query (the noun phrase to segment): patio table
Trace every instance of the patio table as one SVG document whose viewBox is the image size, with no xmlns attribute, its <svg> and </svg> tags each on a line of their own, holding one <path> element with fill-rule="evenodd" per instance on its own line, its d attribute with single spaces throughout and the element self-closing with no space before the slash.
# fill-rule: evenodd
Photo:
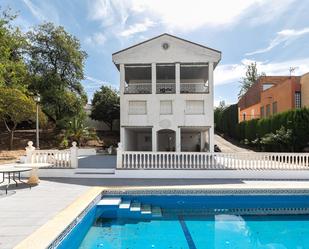
<svg viewBox="0 0 309 249">
<path fill-rule="evenodd" d="M 11 180 L 12 179 L 15 183 L 16 186 L 18 186 L 18 183 L 16 178 L 16 174 L 17 174 L 19 182 L 24 183 L 20 178 L 21 171 L 22 172 L 24 172 L 32 170 L 31 168 L 27 167 L 21 167 L 17 168 L 13 166 L 1 166 L 0 169 L 0 173 L 2 173 L 3 178 L 0 184 L 4 182 L 5 180 L 5 175 L 7 175 L 8 181 L 7 185 L 6 186 L 6 191 L 5 189 L 6 194 L 7 194 L 9 186 L 10 186 Z M 31 185 L 28 186 L 31 188 Z"/>
<path fill-rule="evenodd" d="M 21 164 L 16 164 L 13 166 L 18 168 L 20 167 L 24 167 L 31 168 L 30 177 L 28 179 L 27 183 L 32 185 L 36 185 L 39 184 L 40 180 L 38 174 L 38 169 L 41 168 L 46 168 L 52 166 L 52 164 L 48 163 L 25 163 Z"/>
</svg>

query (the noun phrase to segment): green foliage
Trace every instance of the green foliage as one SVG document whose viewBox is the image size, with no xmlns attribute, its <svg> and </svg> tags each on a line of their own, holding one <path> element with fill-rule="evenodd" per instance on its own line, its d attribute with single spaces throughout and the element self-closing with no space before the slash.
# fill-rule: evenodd
<svg viewBox="0 0 309 249">
<path fill-rule="evenodd" d="M 302 151 L 305 147 L 309 146 L 309 108 L 303 108 L 301 109 L 297 109 L 277 114 L 268 118 L 264 118 L 259 120 L 255 120 L 245 121 L 238 124 L 237 133 L 233 135 L 240 140 L 248 139 L 249 143 L 268 151 L 270 150 L 279 151 Z"/>
<path fill-rule="evenodd" d="M 14 136 L 14 132 L 19 122 L 26 121 L 35 120 L 36 108 L 35 102 L 19 90 L 6 87 L 2 87 L 0 90 L 0 118 L 4 123 L 7 130 L 11 134 L 10 139 L 9 148 L 12 149 Z M 44 115 L 41 116 L 41 120 L 44 124 Z"/>
<path fill-rule="evenodd" d="M 95 130 L 89 128 L 84 126 L 84 122 L 86 117 L 86 113 L 83 112 L 66 123 L 65 132 L 64 137 L 61 143 L 62 148 L 63 147 L 68 147 L 69 143 L 69 141 L 71 142 L 76 141 L 80 147 L 81 146 L 84 145 L 86 141 L 94 139 L 98 140 Z"/>
<path fill-rule="evenodd" d="M 26 93 L 26 89 L 28 82 L 28 74 L 26 66 L 24 62 L 24 58 L 25 50 L 27 44 L 26 40 L 18 28 L 13 28 L 10 24 L 11 21 L 15 19 L 16 16 L 11 14 L 9 11 L 4 11 L 0 17 L 0 87 L 9 87 L 16 88 Z"/>
<path fill-rule="evenodd" d="M 227 107 L 226 107 L 222 105 L 215 109 L 214 113 L 215 127 L 217 132 L 223 133 L 228 136 L 233 137 L 235 136 L 237 128 L 238 120 L 238 108 L 236 103 L 235 105 L 231 105 Z"/>
<path fill-rule="evenodd" d="M 258 79 L 261 76 L 265 76 L 265 73 L 258 74 L 256 62 L 253 62 L 248 65 L 247 64 L 246 72 L 246 76 L 242 78 L 243 79 L 239 82 L 241 83 L 240 90 L 238 94 L 238 97 L 241 98 L 248 90 Z"/>
<path fill-rule="evenodd" d="M 95 92 L 92 102 L 92 109 L 90 117 L 95 120 L 102 121 L 106 123 L 110 128 L 112 131 L 114 119 L 115 120 L 116 120 L 120 118 L 120 101 L 119 96 L 117 92 L 111 88 L 106 86 L 102 86 L 100 90 Z"/>
<path fill-rule="evenodd" d="M 30 89 L 36 93 L 40 93 L 44 112 L 54 121 L 58 121 L 67 118 L 72 118 L 82 110 L 87 101 L 86 95 L 81 84 L 81 80 L 84 79 L 84 71 L 83 73 L 84 64 L 87 54 L 81 50 L 80 43 L 75 37 L 69 34 L 60 26 L 55 26 L 51 23 L 45 23 L 38 26 L 33 30 L 27 33 L 29 44 L 28 50 L 30 59 L 28 64 L 30 72 L 32 76 L 32 82 Z"/>
</svg>

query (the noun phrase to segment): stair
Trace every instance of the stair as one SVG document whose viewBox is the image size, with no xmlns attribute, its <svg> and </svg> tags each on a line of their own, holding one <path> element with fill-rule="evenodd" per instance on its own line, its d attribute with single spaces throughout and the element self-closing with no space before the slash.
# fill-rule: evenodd
<svg viewBox="0 0 309 249">
<path fill-rule="evenodd" d="M 118 206 L 121 202 L 121 198 L 115 197 L 105 197 L 103 198 L 99 201 L 97 205 L 102 206 Z"/>
<path fill-rule="evenodd" d="M 130 216 L 130 212 L 132 216 L 133 212 L 134 213 L 134 217 L 162 217 L 162 212 L 161 208 L 157 206 L 153 206 L 149 204 L 143 204 L 137 201 L 126 200 L 122 200 L 122 198 L 118 197 L 104 197 L 98 202 L 97 206 L 118 206 L 119 212 L 122 211 L 119 214 L 126 216 Z"/>
<path fill-rule="evenodd" d="M 133 202 L 135 203 L 132 203 L 130 207 L 130 211 L 134 212 L 138 212 L 141 211 L 141 203 L 137 202 Z"/>
<path fill-rule="evenodd" d="M 162 217 L 162 212 L 160 207 L 153 207 L 152 210 L 152 216 L 155 217 Z"/>
<path fill-rule="evenodd" d="M 119 209 L 129 209 L 131 204 L 131 201 L 127 200 L 128 201 L 122 201 L 119 205 Z"/>
</svg>

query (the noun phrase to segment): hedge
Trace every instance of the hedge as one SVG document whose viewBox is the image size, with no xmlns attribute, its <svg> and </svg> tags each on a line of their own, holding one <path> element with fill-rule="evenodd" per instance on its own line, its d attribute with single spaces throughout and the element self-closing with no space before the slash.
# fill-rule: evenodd
<svg viewBox="0 0 309 249">
<path fill-rule="evenodd" d="M 215 116 L 216 130 L 221 133 L 241 141 L 245 140 L 251 142 L 258 140 L 270 133 L 274 133 L 282 127 L 292 130 L 292 138 L 291 151 L 303 151 L 305 147 L 309 147 L 309 108 L 296 109 L 274 115 L 268 118 L 259 119 L 255 119 L 238 123 L 238 112 L 237 105 L 233 105 L 223 109 L 215 111 Z"/>
</svg>

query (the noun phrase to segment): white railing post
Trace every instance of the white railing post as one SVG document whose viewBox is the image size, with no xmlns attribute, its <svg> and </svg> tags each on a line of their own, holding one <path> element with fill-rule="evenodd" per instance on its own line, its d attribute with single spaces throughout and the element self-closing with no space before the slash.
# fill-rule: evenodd
<svg viewBox="0 0 309 249">
<path fill-rule="evenodd" d="M 34 142 L 30 141 L 26 144 L 29 145 L 25 148 L 26 150 L 26 163 L 33 163 L 33 153 L 35 150 L 35 146 L 34 148 L 33 143 Z"/>
<path fill-rule="evenodd" d="M 72 143 L 72 147 L 70 149 L 70 155 L 71 167 L 73 168 L 77 168 L 78 166 L 78 149 L 77 144 L 74 140 Z"/>
<path fill-rule="evenodd" d="M 122 151 L 123 153 L 122 148 L 122 144 L 120 143 L 118 143 L 117 154 L 117 168 L 122 168 L 123 164 L 122 159 Z"/>
</svg>

